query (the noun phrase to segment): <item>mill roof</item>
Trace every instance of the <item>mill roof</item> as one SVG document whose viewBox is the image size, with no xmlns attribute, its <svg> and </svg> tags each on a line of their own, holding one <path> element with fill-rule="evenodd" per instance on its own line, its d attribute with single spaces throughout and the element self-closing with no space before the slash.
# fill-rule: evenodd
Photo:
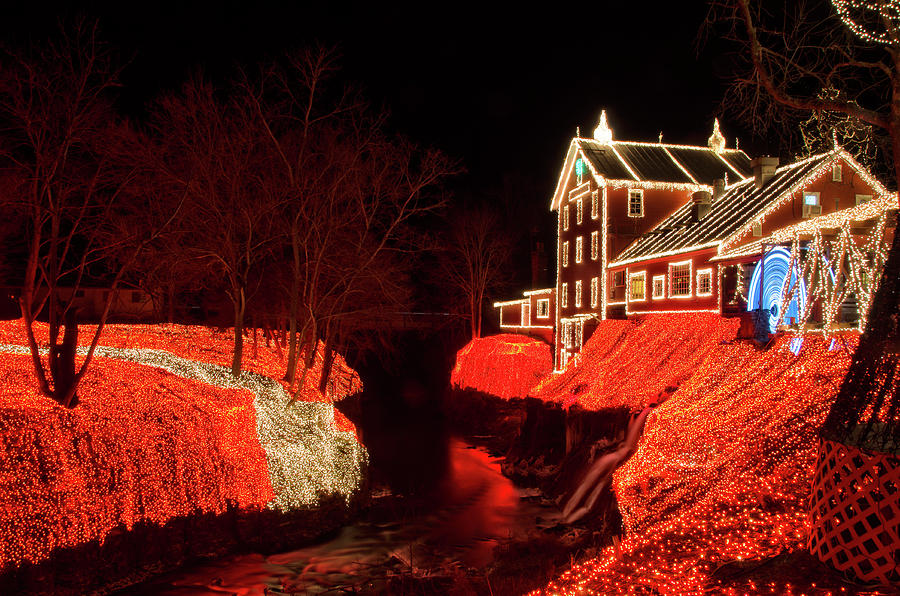
<svg viewBox="0 0 900 596">
<path fill-rule="evenodd" d="M 735 149 L 724 149 L 718 152 L 708 147 L 627 141 L 615 141 L 603 142 L 593 139 L 576 137 L 571 142 L 550 209 L 556 209 L 562 201 L 566 183 L 579 156 L 583 156 L 590 170 L 600 184 L 611 182 L 630 183 L 637 187 L 649 184 L 681 186 L 687 189 L 711 186 L 716 178 L 741 179 L 751 174 L 750 159 L 743 151 Z"/>
<path fill-rule="evenodd" d="M 633 242 L 609 266 L 618 266 L 641 260 L 666 256 L 714 246 L 729 250 L 744 230 L 755 222 L 762 221 L 767 213 L 789 199 L 793 193 L 801 189 L 827 170 L 832 163 L 838 160 L 844 161 L 865 178 L 879 196 L 888 195 L 888 191 L 845 151 L 837 147 L 834 151 L 814 156 L 777 168 L 774 174 L 761 188 L 757 188 L 754 178 L 749 177 L 727 186 L 723 195 L 712 201 L 709 211 L 700 221 L 694 222 L 692 216 L 692 201 L 688 201 L 652 229 Z"/>
</svg>

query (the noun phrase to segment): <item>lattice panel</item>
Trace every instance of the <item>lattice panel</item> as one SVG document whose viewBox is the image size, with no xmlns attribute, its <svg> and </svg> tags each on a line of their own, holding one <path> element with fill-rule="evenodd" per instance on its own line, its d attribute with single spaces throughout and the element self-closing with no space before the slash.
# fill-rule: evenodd
<svg viewBox="0 0 900 596">
<path fill-rule="evenodd" d="M 856 448 L 826 440 L 820 439 L 816 471 L 813 483 L 811 515 L 810 552 L 851 579 L 900 587 L 900 573 L 897 566 L 900 559 L 900 538 L 897 533 L 900 522 L 900 460 L 886 455 L 866 453 Z"/>
</svg>

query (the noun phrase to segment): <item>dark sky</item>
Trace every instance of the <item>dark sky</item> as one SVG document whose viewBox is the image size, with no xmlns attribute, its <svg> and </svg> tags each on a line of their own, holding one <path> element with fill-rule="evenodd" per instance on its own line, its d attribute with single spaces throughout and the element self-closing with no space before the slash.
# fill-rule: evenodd
<svg viewBox="0 0 900 596">
<path fill-rule="evenodd" d="M 163 89 L 177 88 L 189 73 L 199 67 L 212 77 L 226 80 L 235 62 L 252 63 L 284 51 L 314 43 L 339 44 L 346 78 L 362 86 L 373 103 L 390 108 L 392 127 L 421 143 L 436 146 L 462 161 L 469 173 L 456 182 L 471 192 L 491 192 L 510 179 L 526 189 L 524 201 L 545 208 L 568 143 L 578 125 L 585 136 L 593 130 L 602 107 L 606 108 L 617 139 L 655 140 L 660 130 L 669 142 L 705 144 L 725 86 L 718 74 L 727 61 L 713 45 L 696 54 L 695 39 L 707 9 L 704 2 L 646 2 L 543 3 L 541 11 L 526 11 L 521 3 L 500 7 L 462 7 L 456 3 L 424 3 L 393 7 L 381 2 L 358 4 L 332 1 L 318 5 L 286 0 L 183 2 L 81 2 L 77 11 L 100 18 L 104 36 L 133 59 L 124 74 L 124 105 L 134 109 Z M 12 1 L 0 10 L 2 34 L 7 40 L 44 39 L 61 13 L 56 4 Z M 737 128 L 727 118 L 721 123 L 731 146 Z"/>
</svg>

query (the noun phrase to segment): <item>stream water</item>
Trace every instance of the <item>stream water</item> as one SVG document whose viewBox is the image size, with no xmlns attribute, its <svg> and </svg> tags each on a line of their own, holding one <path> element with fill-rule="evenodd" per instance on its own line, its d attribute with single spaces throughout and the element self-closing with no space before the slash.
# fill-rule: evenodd
<svg viewBox="0 0 900 596">
<path fill-rule="evenodd" d="M 429 490 L 410 496 L 396 495 L 388 489 L 377 490 L 372 498 L 372 505 L 356 523 L 343 528 L 333 537 L 297 550 L 270 555 L 250 554 L 231 556 L 168 574 L 128 590 L 129 594 L 206 595 L 322 594 L 396 592 L 397 582 L 406 579 L 449 578 L 482 574 L 486 593 L 493 593 L 485 571 L 493 561 L 497 546 L 526 540 L 536 532 L 557 526 L 560 511 L 532 490 L 518 488 L 500 473 L 499 461 L 480 448 L 475 448 L 458 439 L 450 439 L 446 444 L 447 451 L 443 473 Z"/>
</svg>

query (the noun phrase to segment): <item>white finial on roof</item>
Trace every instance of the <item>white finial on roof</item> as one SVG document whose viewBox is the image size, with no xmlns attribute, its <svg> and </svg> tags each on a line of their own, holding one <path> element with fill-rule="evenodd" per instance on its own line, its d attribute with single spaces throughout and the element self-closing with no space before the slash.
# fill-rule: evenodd
<svg viewBox="0 0 900 596">
<path fill-rule="evenodd" d="M 595 129 L 593 135 L 595 140 L 602 143 L 607 144 L 611 143 L 613 136 L 612 130 L 608 127 L 605 110 L 601 111 L 599 124 Z"/>
<path fill-rule="evenodd" d="M 718 119 L 714 119 L 714 126 L 712 135 L 708 138 L 708 146 L 717 153 L 720 153 L 724 150 L 726 141 L 720 130 Z"/>
</svg>

